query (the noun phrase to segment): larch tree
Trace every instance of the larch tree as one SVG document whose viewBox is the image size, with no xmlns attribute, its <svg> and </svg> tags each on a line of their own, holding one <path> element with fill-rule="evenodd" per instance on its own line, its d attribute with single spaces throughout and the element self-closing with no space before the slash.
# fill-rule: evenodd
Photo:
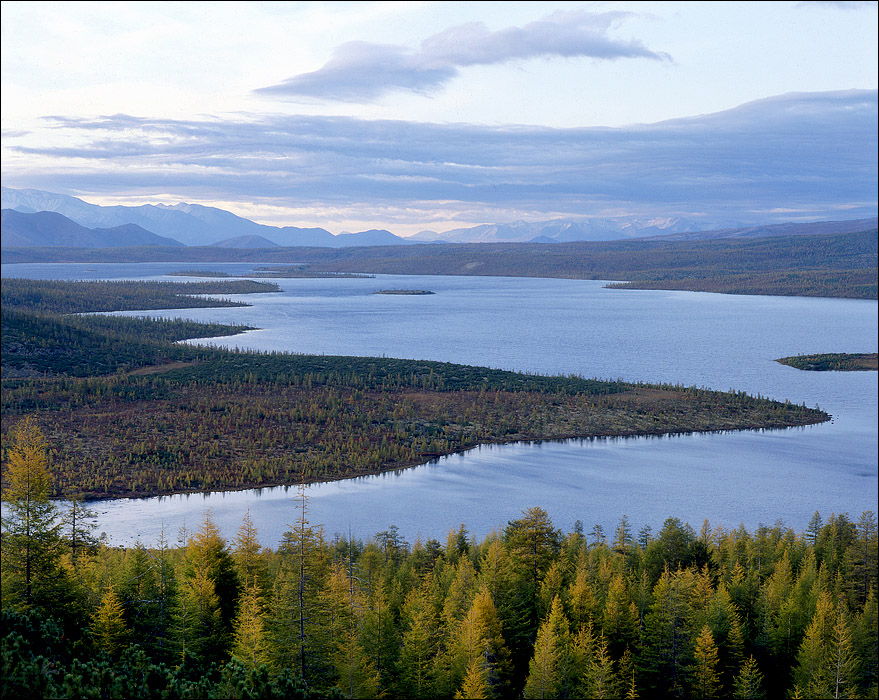
<svg viewBox="0 0 879 700">
<path fill-rule="evenodd" d="M 804 637 L 797 656 L 797 666 L 794 676 L 796 687 L 808 698 L 832 697 L 833 677 L 830 649 L 836 615 L 835 607 L 830 594 L 823 590 L 818 597 L 815 613 Z"/>
<path fill-rule="evenodd" d="M 251 583 L 245 587 L 240 603 L 238 617 L 236 622 L 231 655 L 238 659 L 248 671 L 253 671 L 263 664 L 268 664 L 269 660 L 268 642 L 265 626 L 265 617 L 261 597 L 261 592 L 255 584 Z"/>
<path fill-rule="evenodd" d="M 254 524 L 249 509 L 244 517 L 233 544 L 233 558 L 237 566 L 242 583 L 245 587 L 250 586 L 256 586 L 260 596 L 264 595 L 269 591 L 268 572 L 265 562 L 261 556 L 262 548 L 259 542 L 257 529 Z"/>
<path fill-rule="evenodd" d="M 570 643 L 567 622 L 560 599 L 556 598 L 553 602 L 550 612 L 538 631 L 524 691 L 524 697 L 530 699 L 541 699 L 558 697 L 563 680 L 563 657 L 566 652 L 565 646 Z"/>
<path fill-rule="evenodd" d="M 695 666 L 693 672 L 692 690 L 694 696 L 708 700 L 719 697 L 720 691 L 720 680 L 718 672 L 718 651 L 707 622 L 702 628 L 695 642 L 694 656 Z"/>
<path fill-rule="evenodd" d="M 760 700 L 765 697 L 763 686 L 763 675 L 760 671 L 757 663 L 752 655 L 743 665 L 733 681 L 733 692 L 732 697 L 738 700 Z"/>
<path fill-rule="evenodd" d="M 26 608 L 51 596 L 50 590 L 57 584 L 62 574 L 59 565 L 61 551 L 60 524 L 56 506 L 50 501 L 51 479 L 48 466 L 47 445 L 43 432 L 32 418 L 25 418 L 13 429 L 4 477 L 6 484 L 1 493 L 6 513 L 2 519 L 2 550 L 3 570 L 11 576 L 11 580 L 5 580 L 3 587 L 3 604 L 14 603 Z"/>
<path fill-rule="evenodd" d="M 488 679 L 488 673 L 485 666 L 478 658 L 474 658 L 468 666 L 461 687 L 454 696 L 456 700 L 485 700 L 492 697 Z"/>
<path fill-rule="evenodd" d="M 122 602 L 111 585 L 103 594 L 101 602 L 94 615 L 92 626 L 92 631 L 99 646 L 112 656 L 116 656 L 125 644 L 128 633 L 128 629 L 125 622 L 124 609 Z"/>
<path fill-rule="evenodd" d="M 404 604 L 401 615 L 403 626 L 398 667 L 400 676 L 400 696 L 415 698 L 429 697 L 433 695 L 431 687 L 431 673 L 432 661 L 437 649 L 436 629 L 438 625 L 438 617 L 432 609 L 423 586 L 419 586 L 410 592 Z"/>
<path fill-rule="evenodd" d="M 831 635 L 828 661 L 831 669 L 832 681 L 833 698 L 854 697 L 857 693 L 857 686 L 859 662 L 853 640 L 851 626 L 844 601 L 841 597 L 837 605 L 836 618 Z"/>
</svg>

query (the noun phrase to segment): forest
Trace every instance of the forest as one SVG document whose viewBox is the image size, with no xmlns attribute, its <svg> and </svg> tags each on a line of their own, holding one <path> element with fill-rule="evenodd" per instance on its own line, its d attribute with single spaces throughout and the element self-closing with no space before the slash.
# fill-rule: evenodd
<svg viewBox="0 0 879 700">
<path fill-rule="evenodd" d="M 740 294 L 765 294 L 877 299 L 877 229 L 853 233 L 773 236 L 762 238 L 735 238 L 688 241 L 672 241 L 657 239 L 542 244 L 526 243 L 427 244 L 349 248 L 287 248 L 244 250 L 204 247 L 193 248 L 79 249 L 19 249 L 4 251 L 4 262 L 137 262 L 142 261 L 292 263 L 301 264 L 299 274 L 353 273 L 362 274 L 450 275 L 489 275 L 607 280 L 622 283 L 614 287 L 650 289 L 671 289 Z"/>
<path fill-rule="evenodd" d="M 2 445 L 4 462 L 10 434 L 21 421 L 33 417 L 46 433 L 53 464 L 53 496 L 132 497 L 199 491 L 238 489 L 341 479 L 408 467 L 482 444 L 514 441 L 660 434 L 808 425 L 831 419 L 819 409 L 728 391 L 521 373 L 431 361 L 243 352 L 176 343 L 179 339 L 233 334 L 247 327 L 82 313 L 113 310 L 115 294 L 123 309 L 237 303 L 182 295 L 235 293 L 244 280 L 200 283 L 91 283 L 3 279 L 2 284 Z M 245 281 L 247 291 L 272 292 L 274 286 Z"/>
<path fill-rule="evenodd" d="M 814 371 L 874 371 L 879 369 L 879 355 L 875 353 L 823 353 L 819 354 L 806 354 L 776 359 L 777 362 L 803 370 Z"/>
<path fill-rule="evenodd" d="M 450 529 L 445 540 L 406 541 L 393 525 L 366 540 L 325 535 L 321 526 L 310 522 L 304 491 L 291 505 L 289 528 L 275 548 L 263 547 L 248 513 L 231 542 L 222 536 L 208 514 L 194 530 L 167 534 L 155 547 L 112 548 L 94 535 L 93 515 L 81 500 L 62 510 L 50 499 L 52 472 L 46 437 L 34 420 L 19 422 L 8 446 L 2 541 L 2 694 L 4 698 L 283 698 L 288 697 L 523 698 L 876 698 L 879 638 L 877 603 L 877 523 L 875 513 L 815 515 L 799 533 L 781 522 L 751 530 L 702 524 L 700 531 L 670 516 L 656 533 L 648 526 L 635 533 L 624 515 L 613 533 L 577 522 L 570 533 L 561 532 L 542 508 L 531 508 L 481 540 L 471 536 L 465 524 Z"/>
</svg>

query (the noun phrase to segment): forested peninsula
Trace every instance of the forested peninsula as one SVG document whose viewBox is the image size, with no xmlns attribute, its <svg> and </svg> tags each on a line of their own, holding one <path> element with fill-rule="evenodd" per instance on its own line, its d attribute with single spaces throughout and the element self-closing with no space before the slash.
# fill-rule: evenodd
<svg viewBox="0 0 879 700">
<path fill-rule="evenodd" d="M 69 282 L 2 279 L 2 380 L 3 450 L 15 425 L 30 416 L 45 432 L 52 455 L 54 496 L 117 497 L 242 488 L 331 480 L 408 467 L 481 444 L 511 441 L 639 435 L 808 425 L 830 419 L 824 411 L 734 392 L 719 392 L 680 386 L 636 384 L 568 376 L 543 376 L 437 362 L 393 359 L 250 353 L 173 342 L 181 339 L 225 335 L 245 331 L 246 327 L 112 316 L 88 312 L 244 303 L 190 295 L 275 291 L 273 284 L 235 280 L 198 283 L 118 282 Z"/>
<path fill-rule="evenodd" d="M 877 299 L 877 228 L 853 233 L 802 235 L 780 235 L 761 238 L 732 238 L 688 241 L 653 239 L 563 243 L 508 243 L 422 244 L 345 248 L 277 248 L 252 250 L 211 247 L 168 248 L 154 247 L 99 249 L 22 248 L 4 250 L 4 263 L 27 262 L 212 262 L 297 263 L 296 272 L 286 273 L 298 276 L 340 274 L 473 275 L 540 277 L 606 280 L 619 283 L 609 286 L 627 289 L 663 289 L 741 294 L 785 295 Z"/>
<path fill-rule="evenodd" d="M 820 354 L 806 354 L 787 357 L 776 359 L 779 363 L 803 370 L 812 371 L 874 371 L 879 370 L 879 354 L 875 353 L 822 353 Z"/>
</svg>

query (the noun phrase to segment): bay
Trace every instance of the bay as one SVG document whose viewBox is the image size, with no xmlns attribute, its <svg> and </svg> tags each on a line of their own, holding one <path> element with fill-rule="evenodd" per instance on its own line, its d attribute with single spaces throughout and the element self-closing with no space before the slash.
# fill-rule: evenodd
<svg viewBox="0 0 879 700">
<path fill-rule="evenodd" d="M 698 529 L 706 518 L 714 525 L 754 527 L 779 520 L 802 530 L 813 513 L 877 511 L 877 376 L 875 372 L 804 372 L 773 362 L 778 357 L 809 352 L 874 352 L 877 345 L 877 303 L 873 301 L 606 289 L 601 281 L 482 277 L 378 276 L 372 279 L 276 279 L 282 292 L 247 296 L 248 308 L 164 310 L 154 315 L 250 325 L 262 329 L 237 336 L 196 342 L 242 348 L 324 354 L 431 359 L 530 372 L 669 383 L 738 390 L 823 408 L 834 416 L 831 422 L 802 429 L 486 446 L 404 471 L 307 487 L 310 522 L 323 525 L 326 533 L 367 537 L 394 524 L 406 538 L 440 538 L 463 522 L 476 538 L 498 529 L 533 505 L 547 509 L 557 526 L 567 530 L 580 520 L 587 530 L 599 523 L 608 534 L 625 513 L 636 529 L 647 524 L 657 530 L 668 516 L 680 517 Z M 208 511 L 227 537 L 232 537 L 249 509 L 265 545 L 275 546 L 297 516 L 298 489 L 275 489 L 99 502 L 100 526 L 114 544 L 155 543 L 162 529 L 172 542 L 181 528 L 195 529 Z M 163 263 L 142 265 L 3 265 L 2 275 L 70 279 L 188 279 L 163 275 L 194 265 Z M 201 268 L 246 274 L 253 264 L 213 264 Z M 426 289 L 434 295 L 377 295 L 380 289 Z"/>
</svg>

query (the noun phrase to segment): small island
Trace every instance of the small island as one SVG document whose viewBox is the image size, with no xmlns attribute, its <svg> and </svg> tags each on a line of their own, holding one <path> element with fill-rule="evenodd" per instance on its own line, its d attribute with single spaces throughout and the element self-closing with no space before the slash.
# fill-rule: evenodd
<svg viewBox="0 0 879 700">
<path fill-rule="evenodd" d="M 814 371 L 876 371 L 879 367 L 879 353 L 825 353 L 821 354 L 800 355 L 780 358 L 775 361 L 801 370 Z"/>
<path fill-rule="evenodd" d="M 433 291 L 412 289 L 387 289 L 385 290 L 379 290 L 375 292 L 375 294 L 398 295 L 431 295 L 435 294 Z"/>
</svg>

